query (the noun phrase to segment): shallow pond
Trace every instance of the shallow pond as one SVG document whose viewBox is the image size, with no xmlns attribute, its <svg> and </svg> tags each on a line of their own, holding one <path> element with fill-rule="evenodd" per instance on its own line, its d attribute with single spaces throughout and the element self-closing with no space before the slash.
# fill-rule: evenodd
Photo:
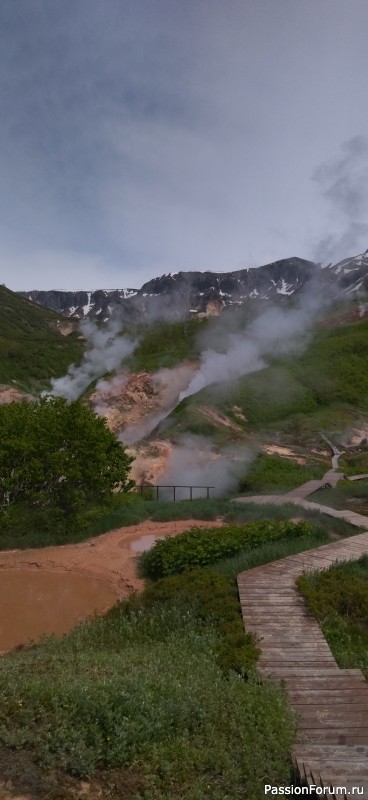
<svg viewBox="0 0 368 800">
<path fill-rule="evenodd" d="M 135 552 L 143 552 L 149 549 L 154 545 L 156 541 L 166 538 L 165 536 L 161 536 L 153 534 L 147 534 L 133 540 L 130 544 L 130 549 Z M 125 546 L 126 548 L 126 543 L 122 542 L 121 546 Z"/>
<path fill-rule="evenodd" d="M 0 573 L 0 653 L 26 643 L 31 639 L 36 641 L 43 634 L 54 634 L 59 636 L 68 631 L 79 622 L 96 612 L 104 612 L 116 602 L 117 596 L 113 589 L 105 582 L 72 572 L 34 571 L 18 569 L 2 569 Z"/>
</svg>

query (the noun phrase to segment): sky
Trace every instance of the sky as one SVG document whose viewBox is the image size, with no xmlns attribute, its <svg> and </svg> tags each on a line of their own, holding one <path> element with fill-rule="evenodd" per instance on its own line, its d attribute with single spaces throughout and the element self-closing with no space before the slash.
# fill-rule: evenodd
<svg viewBox="0 0 368 800">
<path fill-rule="evenodd" d="M 151 277 L 181 270 L 231 271 L 294 256 L 327 262 L 359 253 L 368 248 L 368 110 L 366 85 L 368 70 L 368 3 L 364 0 L 67 0 L 2 0 L 0 7 L 0 280 L 13 290 L 138 288 Z"/>
</svg>

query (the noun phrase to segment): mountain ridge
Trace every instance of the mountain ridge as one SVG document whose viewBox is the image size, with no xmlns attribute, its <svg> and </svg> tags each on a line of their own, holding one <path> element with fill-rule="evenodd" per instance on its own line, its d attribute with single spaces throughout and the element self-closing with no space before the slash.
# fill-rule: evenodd
<svg viewBox="0 0 368 800">
<path fill-rule="evenodd" d="M 283 259 L 261 266 L 226 272 L 200 271 L 182 271 L 162 275 L 145 282 L 140 289 L 126 288 L 109 291 L 101 289 L 93 291 L 80 291 L 36 290 L 17 292 L 22 296 L 43 307 L 51 309 L 65 316 L 77 319 L 94 319 L 106 322 L 117 307 L 126 321 L 138 320 L 142 317 L 157 318 L 164 312 L 166 317 L 178 319 L 188 315 L 203 316 L 219 315 L 223 309 L 233 306 L 241 306 L 250 301 L 282 301 L 298 293 L 308 286 L 317 290 L 334 292 L 338 295 L 365 296 L 368 292 L 368 250 L 361 254 L 346 258 L 336 264 L 323 265 L 297 257 Z"/>
</svg>

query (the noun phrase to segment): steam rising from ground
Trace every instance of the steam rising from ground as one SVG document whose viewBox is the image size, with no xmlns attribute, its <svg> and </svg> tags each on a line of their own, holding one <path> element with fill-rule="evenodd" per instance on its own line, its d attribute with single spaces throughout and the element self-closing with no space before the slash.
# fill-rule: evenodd
<svg viewBox="0 0 368 800">
<path fill-rule="evenodd" d="M 85 338 L 87 343 L 82 362 L 79 366 L 71 365 L 66 375 L 51 381 L 51 395 L 63 397 L 70 401 L 77 399 L 94 380 L 106 373 L 118 368 L 126 357 L 133 352 L 137 343 L 133 340 L 119 335 L 121 328 L 121 320 L 111 319 L 104 328 L 100 328 L 93 322 L 89 320 L 81 322 L 80 329 Z"/>
<path fill-rule="evenodd" d="M 93 402 L 93 407 L 96 414 L 103 416 L 108 416 L 108 409 L 109 411 L 108 400 L 120 397 L 126 386 L 129 379 L 129 372 L 127 370 L 119 374 L 108 380 L 101 379 L 96 385 L 94 395 L 98 395 L 98 400 Z M 93 394 L 91 400 L 93 401 Z"/>
<path fill-rule="evenodd" d="M 210 490 L 210 497 L 218 497 L 235 492 L 238 488 L 239 479 L 245 474 L 247 466 L 253 458 L 252 452 L 244 446 L 235 446 L 224 448 L 220 453 L 210 441 L 201 436 L 187 435 L 181 438 L 178 445 L 169 456 L 165 472 L 160 478 L 160 484 L 211 486 L 216 487 Z M 176 490 L 176 499 L 189 499 L 189 493 L 188 489 Z M 193 494 L 193 498 L 206 496 L 206 492 L 197 490 Z M 172 500 L 172 494 L 168 488 L 166 497 Z M 159 495 L 163 497 L 162 489 Z"/>
<path fill-rule="evenodd" d="M 182 365 L 173 369 L 163 368 L 157 371 L 152 377 L 152 387 L 154 391 L 160 399 L 160 411 L 153 414 L 149 414 L 142 420 L 137 423 L 128 426 L 120 433 L 119 438 L 124 444 L 130 444 L 135 442 L 150 434 L 159 423 L 163 419 L 171 413 L 177 405 L 180 393 L 183 388 L 188 386 L 193 374 L 193 369 L 186 365 Z"/>
<path fill-rule="evenodd" d="M 320 240 L 314 250 L 314 259 L 326 264 L 330 262 L 336 262 L 345 257 L 347 253 L 356 252 L 365 249 L 368 232 L 367 214 L 368 210 L 368 137 L 360 135 L 352 138 L 342 144 L 340 155 L 320 165 L 315 172 L 314 180 L 330 206 L 331 214 L 329 225 L 329 231 L 334 227 L 339 231 L 335 233 L 329 233 Z"/>
<path fill-rule="evenodd" d="M 226 335 L 222 353 L 209 346 L 201 353 L 199 370 L 194 375 L 188 387 L 179 395 L 181 400 L 199 391 L 210 384 L 230 381 L 266 367 L 265 356 L 273 354 L 286 354 L 302 350 L 308 340 L 307 333 L 318 310 L 319 300 L 308 295 L 303 297 L 303 305 L 297 308 L 286 309 L 278 308 L 269 308 L 262 313 L 244 330 Z"/>
</svg>

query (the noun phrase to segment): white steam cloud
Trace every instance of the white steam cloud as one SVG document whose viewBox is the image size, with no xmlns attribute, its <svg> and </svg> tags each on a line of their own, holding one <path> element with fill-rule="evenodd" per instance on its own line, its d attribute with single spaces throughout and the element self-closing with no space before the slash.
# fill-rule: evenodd
<svg viewBox="0 0 368 800">
<path fill-rule="evenodd" d="M 191 435 L 186 435 L 181 438 L 178 444 L 173 450 L 169 457 L 164 474 L 160 476 L 160 483 L 179 486 L 211 486 L 210 497 L 218 497 L 226 495 L 238 489 L 239 480 L 245 473 L 248 465 L 254 456 L 250 449 L 243 446 L 236 446 L 224 448 L 219 452 L 211 442 L 204 437 Z M 176 489 L 176 499 L 189 499 L 189 489 Z M 206 496 L 206 492 L 200 489 L 193 491 L 193 498 Z M 172 494 L 168 488 L 166 497 L 172 500 Z M 159 497 L 163 496 L 162 490 Z"/>
<path fill-rule="evenodd" d="M 128 383 L 130 372 L 127 370 L 111 378 L 98 381 L 94 391 L 90 398 L 92 402 L 95 413 L 99 415 L 108 418 L 109 412 L 109 401 L 119 398 Z"/>
<path fill-rule="evenodd" d="M 119 435 L 119 439 L 125 444 L 130 444 L 138 441 L 151 433 L 158 424 L 163 419 L 171 413 L 177 405 L 181 391 L 188 386 L 193 374 L 193 369 L 185 363 L 175 368 L 162 368 L 152 375 L 152 389 L 159 399 L 160 409 L 159 411 L 146 415 L 143 419 L 126 427 Z"/>
<path fill-rule="evenodd" d="M 66 375 L 51 381 L 51 395 L 63 397 L 70 401 L 77 399 L 86 389 L 92 381 L 106 373 L 118 368 L 126 357 L 132 353 L 136 345 L 135 341 L 119 334 L 121 329 L 121 322 L 116 319 L 111 319 L 104 328 L 100 328 L 93 322 L 89 320 L 83 321 L 79 327 L 87 342 L 86 349 L 82 362 L 79 366 L 71 365 Z"/>
<path fill-rule="evenodd" d="M 337 262 L 352 252 L 358 252 L 367 247 L 368 227 L 367 219 L 368 209 L 368 140 L 366 136 L 360 135 L 352 138 L 342 144 L 340 155 L 322 164 L 316 169 L 313 178 L 330 207 L 329 232 L 334 227 L 338 229 L 336 233 L 329 233 L 322 237 L 315 247 L 313 257 L 324 264 Z"/>
<path fill-rule="evenodd" d="M 297 352 L 305 346 L 307 337 L 306 335 L 315 315 L 319 309 L 319 299 L 304 296 L 303 305 L 297 308 L 287 309 L 273 307 L 266 310 L 262 313 L 249 325 L 247 329 L 236 333 L 231 333 L 227 336 L 225 352 L 219 352 L 211 347 L 203 351 L 200 357 L 200 366 L 187 388 L 179 394 L 181 400 L 199 391 L 210 384 L 230 381 L 266 367 L 265 357 L 273 353 L 283 354 Z"/>
</svg>

